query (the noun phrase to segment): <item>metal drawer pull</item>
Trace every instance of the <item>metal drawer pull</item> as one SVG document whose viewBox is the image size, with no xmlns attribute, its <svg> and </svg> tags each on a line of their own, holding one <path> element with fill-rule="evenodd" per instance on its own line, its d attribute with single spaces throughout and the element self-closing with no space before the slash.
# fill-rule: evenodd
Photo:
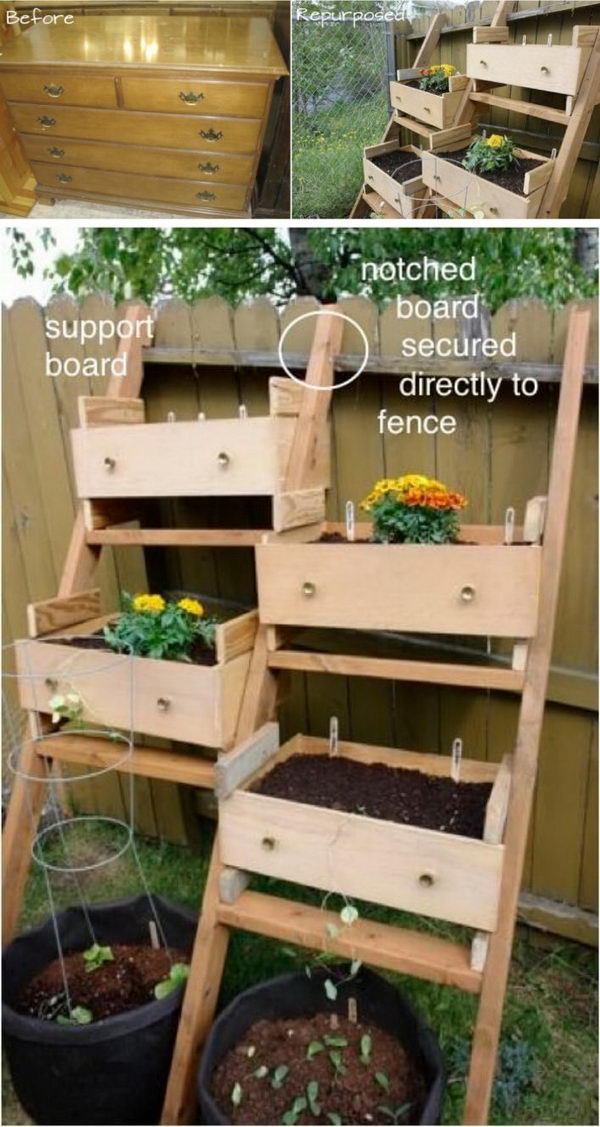
<svg viewBox="0 0 600 1127">
<path fill-rule="evenodd" d="M 65 150 L 54 146 L 48 148 L 48 152 L 52 157 L 57 158 L 62 158 L 65 154 Z"/>
<path fill-rule="evenodd" d="M 488 63 L 484 60 L 480 59 L 479 62 L 480 65 L 484 67 L 487 67 Z"/>
<path fill-rule="evenodd" d="M 216 198 L 216 194 L 207 190 L 203 190 L 196 193 L 197 198 L 205 201 L 212 200 Z"/>
<path fill-rule="evenodd" d="M 217 164 L 212 165 L 209 161 L 205 163 L 199 163 L 197 168 L 201 171 L 206 173 L 213 174 L 218 171 L 220 166 Z"/>
<path fill-rule="evenodd" d="M 107 471 L 113 471 L 116 465 L 116 460 L 108 456 L 104 458 L 104 464 Z"/>
<path fill-rule="evenodd" d="M 72 176 L 62 173 L 57 175 L 57 180 L 62 183 L 67 183 L 72 181 Z"/>
<path fill-rule="evenodd" d="M 46 677 L 45 680 L 45 684 L 50 690 L 55 691 L 58 687 L 58 680 L 52 677 Z"/>
<path fill-rule="evenodd" d="M 489 206 L 489 211 L 490 215 L 497 215 L 498 213 L 498 208 L 494 206 Z"/>
<path fill-rule="evenodd" d="M 229 466 L 231 460 L 229 455 L 225 452 L 220 452 L 217 457 L 217 460 L 220 467 L 225 468 Z"/>
<path fill-rule="evenodd" d="M 540 67 L 540 71 L 544 74 L 549 74 L 550 72 L 549 68 L 547 66 L 543 65 Z"/>
<path fill-rule="evenodd" d="M 61 96 L 65 92 L 65 88 L 61 85 L 44 85 L 43 90 L 50 96 L 56 98 Z"/>
<path fill-rule="evenodd" d="M 276 844 L 276 840 L 272 837 L 267 836 L 262 839 L 261 844 L 263 848 L 271 851 L 275 848 Z"/>
<path fill-rule="evenodd" d="M 171 702 L 170 698 L 163 697 L 159 697 L 156 702 L 157 706 L 160 711 L 166 711 L 170 708 Z"/>
<path fill-rule="evenodd" d="M 194 105 L 203 100 L 205 94 L 201 93 L 196 94 L 190 91 L 191 92 L 186 93 L 183 91 L 179 93 L 179 99 L 183 102 L 188 105 Z"/>
<path fill-rule="evenodd" d="M 471 585 L 466 585 L 461 588 L 460 594 L 460 598 L 465 602 L 470 602 L 474 600 L 476 592 L 475 587 Z"/>
<path fill-rule="evenodd" d="M 316 593 L 316 587 L 314 583 L 310 581 L 305 581 L 302 586 L 302 592 L 305 597 L 313 597 Z"/>
<path fill-rule="evenodd" d="M 200 130 L 199 135 L 204 139 L 210 141 L 217 141 L 223 137 L 222 131 L 215 132 L 212 128 L 205 130 Z"/>
<path fill-rule="evenodd" d="M 37 122 L 41 125 L 43 129 L 48 129 L 56 124 L 56 120 L 45 115 L 41 117 L 38 117 Z"/>
<path fill-rule="evenodd" d="M 430 871 L 425 871 L 420 875 L 418 879 L 420 884 L 424 887 L 430 887 L 434 884 L 435 878 L 434 874 Z"/>
</svg>

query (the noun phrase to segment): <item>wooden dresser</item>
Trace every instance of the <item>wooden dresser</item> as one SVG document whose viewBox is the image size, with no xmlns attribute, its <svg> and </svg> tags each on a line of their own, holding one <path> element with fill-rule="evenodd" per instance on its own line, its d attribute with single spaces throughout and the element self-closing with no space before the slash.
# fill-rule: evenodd
<svg viewBox="0 0 600 1127">
<path fill-rule="evenodd" d="M 268 21 L 262 17 L 127 15 L 84 16 L 71 25 L 35 26 L 5 47 L 0 62 L 0 85 L 38 184 L 39 199 L 73 198 L 201 216 L 248 216 L 274 82 L 287 71 Z"/>
</svg>

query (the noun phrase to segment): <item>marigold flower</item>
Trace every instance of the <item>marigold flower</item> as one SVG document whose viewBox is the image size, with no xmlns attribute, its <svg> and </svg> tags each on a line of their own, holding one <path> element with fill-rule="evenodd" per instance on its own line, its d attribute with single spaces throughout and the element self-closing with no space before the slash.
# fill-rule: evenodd
<svg viewBox="0 0 600 1127">
<path fill-rule="evenodd" d="M 461 494 L 450 490 L 439 480 L 416 474 L 407 474 L 395 479 L 382 479 L 374 484 L 373 489 L 361 503 L 362 509 L 369 511 L 379 502 L 389 496 L 399 504 L 404 504 L 412 507 L 421 506 L 442 510 L 458 509 L 466 507 L 467 501 Z"/>
<path fill-rule="evenodd" d="M 159 595 L 142 594 L 134 596 L 133 603 L 133 610 L 140 612 L 149 612 L 158 613 L 164 610 L 166 605 L 165 600 Z"/>
<path fill-rule="evenodd" d="M 489 147 L 496 148 L 500 148 L 504 143 L 506 138 L 503 135 L 493 134 L 487 139 L 486 143 Z"/>
<path fill-rule="evenodd" d="M 204 615 L 204 607 L 200 602 L 194 599 L 184 598 L 179 600 L 177 604 L 180 608 L 191 614 L 199 617 Z"/>
</svg>

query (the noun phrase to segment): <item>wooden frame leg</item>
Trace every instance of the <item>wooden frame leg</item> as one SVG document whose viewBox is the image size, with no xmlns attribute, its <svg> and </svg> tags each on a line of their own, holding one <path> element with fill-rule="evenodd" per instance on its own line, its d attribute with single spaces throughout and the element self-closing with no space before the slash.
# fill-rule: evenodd
<svg viewBox="0 0 600 1127">
<path fill-rule="evenodd" d="M 3 887 L 2 922 L 3 944 L 9 943 L 13 938 L 18 922 L 31 861 L 31 847 L 36 834 L 47 791 L 46 780 L 30 781 L 16 774 L 13 784 L 4 828 L 2 865 Z M 26 742 L 22 748 L 19 765 L 24 773 L 34 775 L 39 763 L 32 741 L 39 733 L 36 713 L 29 713 Z"/>
</svg>

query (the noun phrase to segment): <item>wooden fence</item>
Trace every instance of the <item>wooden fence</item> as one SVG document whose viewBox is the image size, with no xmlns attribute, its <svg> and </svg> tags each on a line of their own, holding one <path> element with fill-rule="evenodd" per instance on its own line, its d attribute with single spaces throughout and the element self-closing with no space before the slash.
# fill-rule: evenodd
<svg viewBox="0 0 600 1127">
<path fill-rule="evenodd" d="M 584 0 L 568 3 L 557 0 L 518 0 L 514 11 L 508 18 L 509 42 L 520 42 L 525 34 L 529 43 L 546 43 L 551 34 L 553 44 L 571 44 L 574 25 L 600 25 L 600 4 Z M 600 214 L 600 106 L 596 106 L 579 158 L 575 164 L 567 198 L 561 210 L 561 218 L 597 218 Z M 432 61 L 452 63 L 462 73 L 466 64 L 466 46 L 473 41 L 473 25 L 490 23 L 496 7 L 496 0 L 475 0 L 471 3 L 448 10 L 448 22 Z M 508 131 L 517 144 L 525 148 L 549 154 L 562 140 L 563 128 L 550 122 L 494 107 L 483 107 L 480 126 L 491 131 Z M 430 22 L 430 18 L 419 18 L 409 24 L 397 22 L 395 26 L 396 66 L 401 69 L 412 65 Z M 503 96 L 564 108 L 564 97 L 510 87 L 494 91 Z M 410 142 L 411 136 L 403 130 L 403 145 Z"/>
<path fill-rule="evenodd" d="M 358 381 L 335 394 L 333 408 L 333 478 L 328 515 L 340 519 L 348 498 L 358 504 L 376 478 L 410 470 L 437 474 L 469 497 L 468 520 L 502 522 L 507 506 L 515 505 L 518 518 L 528 497 L 545 492 L 568 309 L 553 312 L 535 299 L 506 303 L 490 319 L 495 337 L 517 331 L 518 359 L 510 368 L 541 378 L 535 399 L 515 398 L 507 377 L 492 408 L 473 398 L 410 400 L 410 414 L 450 413 L 459 421 L 455 437 L 379 435 L 376 420 L 379 409 L 406 415 L 408 402 L 399 395 L 398 374 L 412 368 L 399 358 L 401 337 L 431 335 L 431 327 L 421 321 L 398 322 L 393 304 L 381 312 L 368 299 L 343 298 L 338 306 L 361 324 L 372 348 L 366 371 Z M 595 748 L 596 628 L 596 458 L 597 322 L 587 370 L 568 537 L 534 817 L 526 868 L 523 914 L 562 933 L 590 940 L 596 892 L 597 757 Z M 71 342 L 47 340 L 44 319 L 111 318 L 123 314 L 103 295 L 92 295 L 79 305 L 69 297 L 54 298 L 45 311 L 29 299 L 17 301 L 3 316 L 5 424 L 4 453 L 4 642 L 26 635 L 26 604 L 56 594 L 75 510 L 69 438 L 79 394 L 103 394 L 107 383 L 102 378 L 47 378 L 44 355 L 113 355 L 113 344 L 77 349 Z M 243 401 L 250 415 L 266 412 L 268 376 L 280 373 L 276 351 L 281 329 L 295 316 L 318 306 L 313 299 L 298 299 L 279 313 L 266 299 L 231 307 L 212 297 L 190 307 L 176 299 L 157 307 L 153 347 L 147 350 L 144 389 L 149 419 L 194 418 L 201 409 L 211 418 L 233 415 Z M 516 723 L 516 700 L 500 694 L 319 675 L 296 675 L 281 712 L 285 732 L 326 733 L 330 714 L 338 714 L 343 738 L 447 753 L 455 736 L 461 735 L 468 756 L 497 759 L 512 746 Z M 100 582 L 109 608 L 117 605 L 119 589 L 185 589 L 249 606 L 255 595 L 252 551 L 242 549 L 135 549 L 104 550 Z M 138 828 L 182 841 L 189 832 L 188 798 L 169 783 L 138 781 Z M 85 801 L 93 809 L 123 810 L 118 782 L 88 791 Z M 299 369 L 309 343 L 312 322 L 304 322 L 290 332 L 285 351 Z M 362 348 L 356 330 L 347 328 L 342 345 L 341 367 L 354 368 Z M 184 523 L 194 511 L 186 502 L 169 506 L 165 519 Z M 436 322 L 435 335 L 462 334 L 460 322 Z M 253 526 L 252 503 L 238 507 L 238 525 Z M 420 364 L 441 374 L 460 370 L 460 364 Z M 372 640 L 382 653 L 395 642 L 381 637 Z"/>
</svg>

